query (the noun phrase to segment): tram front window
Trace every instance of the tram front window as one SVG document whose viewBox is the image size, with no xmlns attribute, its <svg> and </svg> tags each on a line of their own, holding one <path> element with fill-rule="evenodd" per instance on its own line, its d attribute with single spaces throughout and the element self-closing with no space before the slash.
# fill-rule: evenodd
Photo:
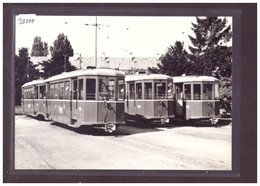
<svg viewBox="0 0 260 186">
<path fill-rule="evenodd" d="M 115 80 L 113 79 L 108 80 L 108 81 L 105 79 L 99 79 L 99 99 L 102 100 L 114 100 L 115 98 Z"/>
<path fill-rule="evenodd" d="M 166 97 L 166 84 L 164 81 L 163 83 L 159 82 L 155 82 L 155 99 L 165 99 Z"/>
<path fill-rule="evenodd" d="M 184 87 L 184 99 L 190 100 L 191 98 L 191 85 L 189 84 L 185 84 Z"/>
<path fill-rule="evenodd" d="M 146 100 L 147 99 L 152 99 L 152 83 L 144 83 L 144 87 L 145 85 L 144 89 L 145 93 L 144 91 L 145 96 L 144 94 Z"/>
<path fill-rule="evenodd" d="M 142 83 L 136 83 L 136 99 L 142 99 Z"/>
<path fill-rule="evenodd" d="M 109 92 L 108 93 L 108 99 L 110 100 L 114 100 L 115 98 L 115 80 L 111 79 L 112 80 L 109 80 L 108 86 L 109 84 L 108 89 Z"/>
<path fill-rule="evenodd" d="M 194 88 L 193 86 L 194 90 L 194 94 L 193 97 L 194 95 L 194 100 L 200 100 L 201 98 L 201 85 L 199 84 L 194 84 Z"/>
<path fill-rule="evenodd" d="M 203 99 L 206 100 L 212 100 L 214 96 L 213 95 L 213 84 L 203 84 Z"/>
<path fill-rule="evenodd" d="M 89 100 L 95 100 L 96 88 L 96 79 L 87 79 L 86 82 L 86 99 Z"/>
</svg>

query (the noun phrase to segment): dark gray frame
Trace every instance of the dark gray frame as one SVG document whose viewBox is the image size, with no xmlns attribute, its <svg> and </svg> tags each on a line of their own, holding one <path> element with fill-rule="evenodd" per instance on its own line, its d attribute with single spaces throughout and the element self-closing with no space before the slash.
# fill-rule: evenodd
<svg viewBox="0 0 260 186">
<path fill-rule="evenodd" d="M 256 23 L 257 7 L 257 3 L 248 3 L 242 4 L 236 3 L 220 4 L 216 3 L 206 4 L 176 4 L 172 3 L 156 4 L 152 3 L 130 4 L 125 3 L 119 4 L 58 4 L 54 3 L 44 4 L 45 3 L 34 4 L 4 3 L 3 10 L 4 19 L 3 20 L 3 73 L 3 85 L 4 89 L 3 94 L 3 103 L 4 107 L 3 118 L 3 179 L 4 182 L 60 182 L 87 182 L 92 183 L 101 182 L 113 182 L 122 183 L 127 182 L 136 183 L 181 182 L 247 182 L 256 182 L 257 171 L 256 154 L 256 130 L 256 97 L 257 93 L 256 82 L 256 64 L 257 56 Z M 89 15 L 106 16 L 104 15 L 125 16 L 233 16 L 233 83 L 232 87 L 233 91 L 232 125 L 232 171 L 185 171 L 163 170 L 82 170 L 78 171 L 70 170 L 14 170 L 14 85 L 15 27 L 15 14 L 27 14 L 50 15 Z"/>
</svg>

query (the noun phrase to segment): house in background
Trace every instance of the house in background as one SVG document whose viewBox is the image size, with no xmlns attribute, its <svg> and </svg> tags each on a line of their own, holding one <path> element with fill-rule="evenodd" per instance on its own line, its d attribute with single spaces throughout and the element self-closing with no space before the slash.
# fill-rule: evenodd
<svg viewBox="0 0 260 186">
<path fill-rule="evenodd" d="M 157 63 L 161 62 L 155 57 L 134 57 L 130 58 L 124 57 L 98 57 L 97 60 L 97 68 L 107 68 L 118 69 L 125 72 L 133 70 L 145 70 L 149 67 L 157 67 Z M 78 69 L 85 69 L 89 66 L 95 66 L 94 58 L 92 57 L 82 57 L 74 56 L 69 58 L 69 60 L 73 66 L 74 66 Z M 48 61 L 51 57 L 46 56 L 40 57 L 31 56 L 30 59 L 31 60 L 33 64 L 39 64 L 44 61 Z M 41 70 L 42 68 L 40 64 L 37 69 Z"/>
</svg>

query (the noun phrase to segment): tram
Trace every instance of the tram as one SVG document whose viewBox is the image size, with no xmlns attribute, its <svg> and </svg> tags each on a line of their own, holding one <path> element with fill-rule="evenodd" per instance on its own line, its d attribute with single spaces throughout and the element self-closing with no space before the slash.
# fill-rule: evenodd
<svg viewBox="0 0 260 186">
<path fill-rule="evenodd" d="M 125 77 L 124 73 L 117 70 L 107 69 L 85 69 L 69 72 L 65 72 L 61 74 L 53 76 L 45 80 L 37 80 L 27 83 L 22 86 L 22 107 L 25 114 L 34 116 L 43 115 L 46 119 L 50 119 L 56 122 L 62 123 L 72 127 L 78 128 L 83 125 L 104 127 L 106 132 L 113 132 L 118 124 L 125 124 L 124 113 L 124 99 L 125 83 L 124 79 Z"/>
<path fill-rule="evenodd" d="M 125 115 L 126 120 L 134 120 L 146 122 L 161 122 L 161 124 L 169 123 L 169 119 L 174 117 L 173 96 L 173 92 L 172 90 L 173 86 L 173 82 L 172 77 L 166 75 L 160 74 L 146 74 L 142 73 L 142 74 L 127 75 L 125 78 L 126 86 L 126 90 L 125 111 L 126 117 Z"/>
<path fill-rule="evenodd" d="M 174 106 L 175 110 L 175 114 L 176 118 L 180 119 L 189 120 L 203 119 L 210 120 L 212 124 L 216 124 L 218 122 L 220 106 L 219 86 L 220 82 L 218 79 L 210 76 L 179 76 L 177 77 L 173 77 L 173 82 L 175 102 Z"/>
</svg>

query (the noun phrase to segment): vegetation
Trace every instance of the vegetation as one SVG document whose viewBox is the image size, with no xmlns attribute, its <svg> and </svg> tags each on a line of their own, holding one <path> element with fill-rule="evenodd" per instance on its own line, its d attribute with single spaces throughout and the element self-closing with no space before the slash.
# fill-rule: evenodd
<svg viewBox="0 0 260 186">
<path fill-rule="evenodd" d="M 71 65 L 71 64 L 69 61 L 69 57 L 74 55 L 73 50 L 73 49 L 70 43 L 70 42 L 64 34 L 59 34 L 57 38 L 54 42 L 54 46 L 51 46 L 50 49 L 52 58 L 51 59 L 47 61 L 43 61 L 41 64 L 43 68 L 43 73 L 41 74 L 43 78 L 47 78 L 51 76 L 65 72 L 76 70 L 76 67 Z"/>
<path fill-rule="evenodd" d="M 20 49 L 19 50 L 19 55 L 16 55 L 15 58 L 15 105 L 21 105 L 21 97 L 22 93 L 21 90 L 21 86 L 25 83 L 39 78 L 40 76 L 39 70 L 38 70 L 35 68 L 39 65 L 34 65 L 30 60 L 27 48 L 22 48 Z"/>
<path fill-rule="evenodd" d="M 194 32 L 194 36 L 188 36 L 192 44 L 189 48 L 189 52 L 184 49 L 184 42 L 176 41 L 174 46 L 170 46 L 165 54 L 160 57 L 161 63 L 158 64 L 158 68 L 149 68 L 150 71 L 154 73 L 163 73 L 172 76 L 178 76 L 183 74 L 190 75 L 204 75 L 213 76 L 221 80 L 220 94 L 221 98 L 221 108 L 224 108 L 227 112 L 231 112 L 232 96 L 232 47 L 226 45 L 232 38 L 231 26 L 227 24 L 226 18 L 223 19 L 215 17 L 210 17 L 202 18 L 196 17 L 196 23 L 192 23 L 192 31 Z"/>
<path fill-rule="evenodd" d="M 33 46 L 32 44 L 31 56 L 47 56 L 48 54 L 48 44 L 45 42 L 43 42 L 41 41 L 41 37 L 36 36 L 34 39 Z"/>
<path fill-rule="evenodd" d="M 160 57 L 161 63 L 158 63 L 158 68 L 148 68 L 149 71 L 155 73 L 163 73 L 172 76 L 179 76 L 183 74 L 190 75 L 207 75 L 216 77 L 221 80 L 220 97 L 221 95 L 221 107 L 225 109 L 227 112 L 231 112 L 232 98 L 232 47 L 226 45 L 232 38 L 231 26 L 227 22 L 226 18 L 210 17 L 196 17 L 196 23 L 192 23 L 191 28 L 194 33 L 194 36 L 188 35 L 192 45 L 188 47 L 189 51 L 184 48 L 184 43 L 180 41 L 176 41 L 173 45 L 169 46 L 167 52 Z M 28 49 L 24 48 L 19 50 L 19 56 L 15 57 L 16 75 L 16 101 L 18 104 L 21 96 L 21 85 L 30 80 L 36 79 L 40 77 L 47 78 L 54 75 L 59 74 L 65 71 L 72 71 L 76 69 L 69 61 L 69 57 L 73 56 L 74 52 L 69 40 L 64 34 L 59 34 L 51 47 L 50 46 L 51 57 L 48 61 L 44 61 L 41 63 L 43 72 L 41 74 L 30 61 L 28 55 Z M 48 53 L 48 44 L 41 41 L 41 37 L 36 36 L 32 47 L 31 56 L 46 56 Z M 137 69 L 131 69 L 127 73 L 131 74 L 137 72 Z"/>
</svg>

